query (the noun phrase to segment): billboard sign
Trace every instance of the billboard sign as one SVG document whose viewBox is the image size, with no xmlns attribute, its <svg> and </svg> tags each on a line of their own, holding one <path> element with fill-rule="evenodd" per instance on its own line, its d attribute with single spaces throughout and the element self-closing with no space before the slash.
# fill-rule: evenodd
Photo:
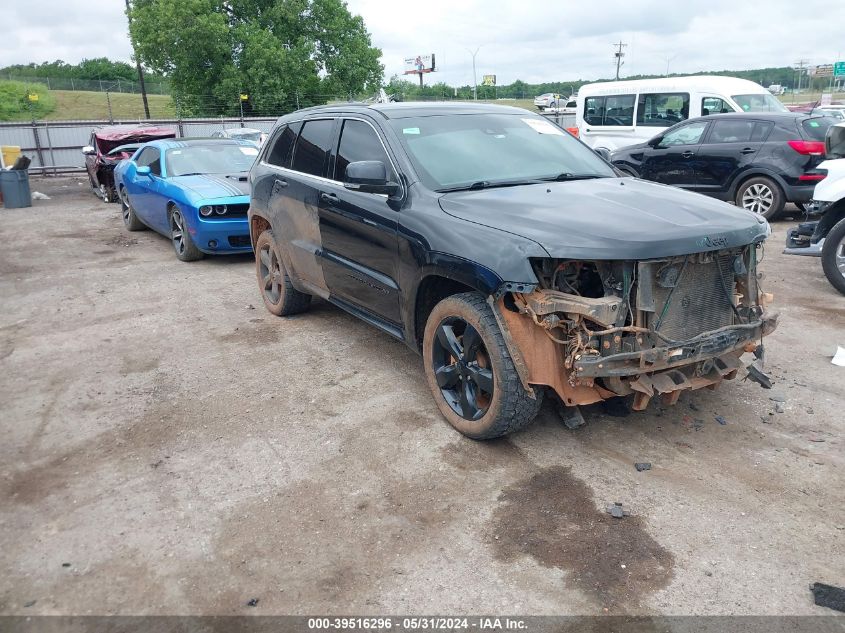
<svg viewBox="0 0 845 633">
<path fill-rule="evenodd" d="M 496 86 L 496 75 L 483 75 L 482 82 L 482 86 Z"/>
<path fill-rule="evenodd" d="M 826 64 L 820 65 L 810 69 L 810 74 L 815 77 L 819 78 L 824 77 L 829 77 L 833 75 L 834 69 L 833 64 Z"/>
<path fill-rule="evenodd" d="M 418 55 L 414 57 L 405 58 L 404 63 L 404 74 L 418 74 L 434 72 L 435 70 L 435 54 L 430 54 L 428 55 Z"/>
</svg>

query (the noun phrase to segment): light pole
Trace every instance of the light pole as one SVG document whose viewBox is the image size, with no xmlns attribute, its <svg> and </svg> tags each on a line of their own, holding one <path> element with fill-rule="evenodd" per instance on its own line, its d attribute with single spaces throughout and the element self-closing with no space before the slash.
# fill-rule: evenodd
<svg viewBox="0 0 845 633">
<path fill-rule="evenodd" d="M 669 74 L 669 69 L 671 61 L 673 61 L 677 56 L 677 54 L 670 57 L 664 58 L 666 61 L 666 75 L 668 78 Z"/>
<path fill-rule="evenodd" d="M 481 47 L 482 46 L 478 46 L 473 53 L 472 49 L 467 49 L 472 56 L 473 64 L 473 74 L 474 96 L 474 100 L 477 100 L 477 86 L 476 63 L 476 56 Z"/>
</svg>

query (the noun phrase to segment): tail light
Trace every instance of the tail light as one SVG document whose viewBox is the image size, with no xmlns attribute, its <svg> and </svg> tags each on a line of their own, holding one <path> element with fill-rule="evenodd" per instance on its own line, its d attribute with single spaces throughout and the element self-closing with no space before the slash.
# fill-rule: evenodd
<svg viewBox="0 0 845 633">
<path fill-rule="evenodd" d="M 805 173 L 799 176 L 798 181 L 820 181 L 826 178 L 827 174 L 825 170 L 824 173 L 820 172 L 811 172 Z"/>
<path fill-rule="evenodd" d="M 825 151 L 825 146 L 823 141 L 813 141 L 791 140 L 787 142 L 789 146 L 798 153 L 804 155 L 823 156 Z"/>
<path fill-rule="evenodd" d="M 573 136 L 577 138 L 579 137 L 579 131 L 577 127 L 569 127 L 565 129 L 568 132 Z"/>
</svg>

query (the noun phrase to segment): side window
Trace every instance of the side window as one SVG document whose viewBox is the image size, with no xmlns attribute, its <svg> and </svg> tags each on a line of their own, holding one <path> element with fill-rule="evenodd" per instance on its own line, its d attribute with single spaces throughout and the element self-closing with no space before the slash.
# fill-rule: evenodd
<svg viewBox="0 0 845 633">
<path fill-rule="evenodd" d="M 300 133 L 295 146 L 292 165 L 292 169 L 300 172 L 317 176 L 323 176 L 326 158 L 330 150 L 330 142 L 334 123 L 334 119 L 319 119 L 305 122 Z"/>
<path fill-rule="evenodd" d="M 368 160 L 384 162 L 387 171 L 389 180 L 396 180 L 389 175 L 393 173 L 389 158 L 385 152 L 379 137 L 373 128 L 365 122 L 356 120 L 344 120 L 335 165 L 334 179 L 338 181 L 345 181 L 345 173 L 347 165 L 352 162 Z"/>
<path fill-rule="evenodd" d="M 753 131 L 755 126 L 755 121 L 747 120 L 718 120 L 713 123 L 711 132 L 708 139 L 708 143 L 745 143 L 751 140 Z"/>
<path fill-rule="evenodd" d="M 750 141 L 754 141 L 765 142 L 774 125 L 772 122 L 757 121 L 755 124 Z"/>
<path fill-rule="evenodd" d="M 723 99 L 716 97 L 702 97 L 701 114 L 703 116 L 713 114 L 733 112 L 733 110 Z"/>
<path fill-rule="evenodd" d="M 644 93 L 639 96 L 637 112 L 637 124 L 642 126 L 669 127 L 689 117 L 689 106 L 690 100 L 689 93 Z"/>
<path fill-rule="evenodd" d="M 290 162 L 292 151 L 296 137 L 296 131 L 290 125 L 285 125 L 280 131 L 275 134 L 271 147 L 267 155 L 266 162 L 272 165 L 283 167 L 290 167 Z"/>
<path fill-rule="evenodd" d="M 151 173 L 160 176 L 161 174 L 160 152 L 157 148 L 149 147 L 142 151 L 136 160 L 136 164 L 139 166 L 149 166 Z"/>
<path fill-rule="evenodd" d="M 635 99 L 635 95 L 617 95 L 619 96 L 595 97 L 589 97 L 585 99 L 585 110 L 584 119 L 587 124 L 599 126 L 628 126 L 633 125 L 633 118 Z"/>
<path fill-rule="evenodd" d="M 691 123 L 670 131 L 665 135 L 660 143 L 660 147 L 668 147 L 680 145 L 693 145 L 699 143 L 708 124 L 705 120 Z"/>
</svg>

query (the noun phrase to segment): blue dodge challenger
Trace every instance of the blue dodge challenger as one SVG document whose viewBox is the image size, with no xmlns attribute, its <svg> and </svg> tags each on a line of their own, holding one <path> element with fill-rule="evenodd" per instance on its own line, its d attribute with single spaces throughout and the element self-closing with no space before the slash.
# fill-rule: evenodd
<svg viewBox="0 0 845 633">
<path fill-rule="evenodd" d="M 147 227 L 170 238 L 178 258 L 183 261 L 197 260 L 208 254 L 228 254 L 251 251 L 247 214 L 249 203 L 249 186 L 246 175 L 259 151 L 253 143 L 231 139 L 176 139 L 150 142 L 142 146 L 130 159 L 122 161 L 115 169 L 115 184 L 122 208 L 124 222 L 128 230 L 137 231 Z"/>
</svg>

